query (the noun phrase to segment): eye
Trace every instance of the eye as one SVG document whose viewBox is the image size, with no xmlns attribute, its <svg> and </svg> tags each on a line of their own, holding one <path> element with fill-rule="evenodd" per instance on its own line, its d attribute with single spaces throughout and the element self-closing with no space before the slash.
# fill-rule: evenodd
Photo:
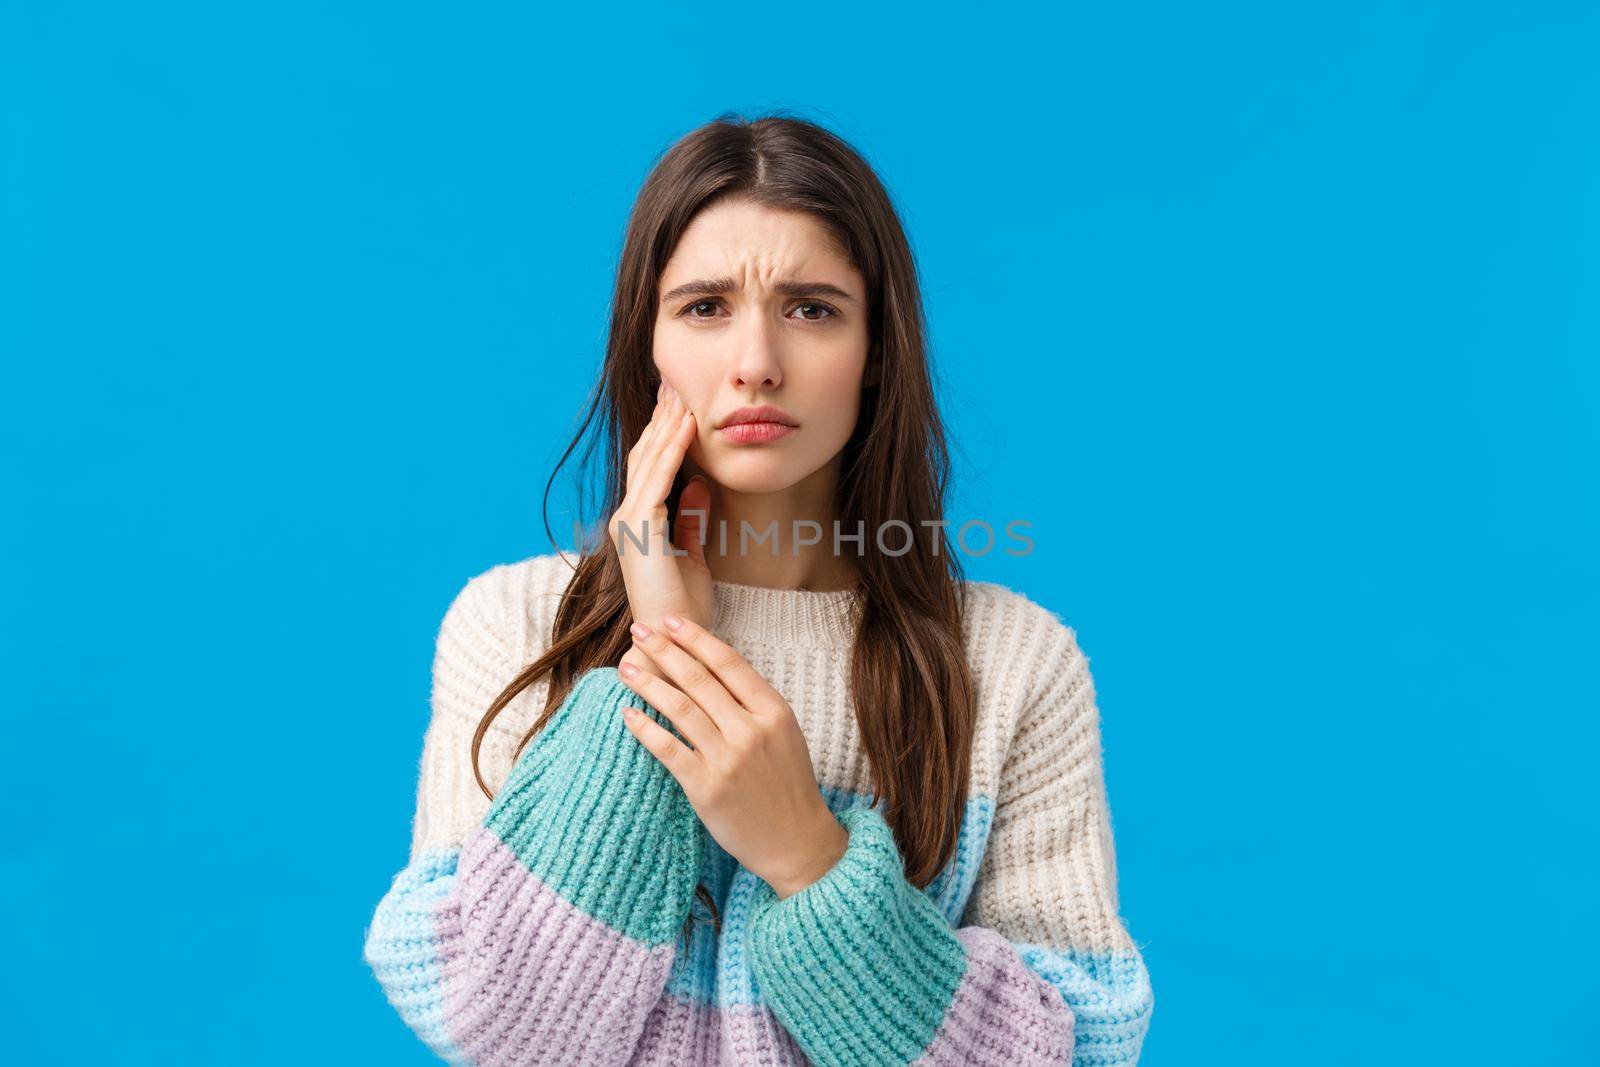
<svg viewBox="0 0 1600 1067">
<path fill-rule="evenodd" d="M 693 313 L 696 309 L 703 307 L 714 307 L 721 302 L 716 299 L 701 299 L 692 302 L 680 309 L 679 316 L 683 315 L 688 312 L 690 318 L 707 318 L 714 317 L 714 315 L 705 315 Z"/>
<path fill-rule="evenodd" d="M 830 305 L 819 301 L 809 301 L 798 305 L 798 309 L 814 309 L 819 311 L 826 312 L 826 314 L 813 318 L 803 315 L 805 321 L 820 322 L 829 317 L 837 317 L 840 313 Z"/>
</svg>

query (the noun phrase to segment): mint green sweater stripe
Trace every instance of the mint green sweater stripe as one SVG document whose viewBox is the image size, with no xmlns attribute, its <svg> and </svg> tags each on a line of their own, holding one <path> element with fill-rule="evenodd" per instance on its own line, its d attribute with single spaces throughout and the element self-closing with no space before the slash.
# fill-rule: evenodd
<svg viewBox="0 0 1600 1067">
<path fill-rule="evenodd" d="M 765 881 L 757 888 L 749 920 L 750 962 L 760 993 L 813 1062 L 825 1065 L 907 1063 L 919 1056 L 932 1041 L 967 967 L 966 952 L 935 904 L 905 879 L 903 863 L 891 829 L 877 808 L 855 807 L 835 813 L 849 834 L 849 844 L 842 859 L 819 880 L 781 901 Z"/>
<path fill-rule="evenodd" d="M 705 846 L 705 830 L 674 777 L 628 729 L 618 709 L 625 705 L 641 707 L 658 723 L 679 737 L 669 721 L 622 683 L 614 666 L 586 670 L 545 729 L 532 739 L 485 817 L 485 823 L 535 876 L 588 915 L 652 948 L 677 939 L 689 910 Z"/>
</svg>

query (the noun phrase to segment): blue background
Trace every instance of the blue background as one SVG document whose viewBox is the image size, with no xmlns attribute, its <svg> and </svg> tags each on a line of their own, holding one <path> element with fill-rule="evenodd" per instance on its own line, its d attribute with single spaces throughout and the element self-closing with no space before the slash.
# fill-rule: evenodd
<svg viewBox="0 0 1600 1067">
<path fill-rule="evenodd" d="M 961 464 L 950 516 L 1031 520 L 1033 556 L 968 558 L 968 576 L 1008 583 L 1063 614 L 1090 655 L 1100 695 L 1125 918 L 1151 969 L 1157 1001 L 1144 1064 L 1595 1063 L 1596 735 L 1600 517 L 1600 19 L 1592 5 L 1117 5 L 1113 11 L 697 9 L 35 3 L 6 6 L 0 31 L 5 206 L 0 244 L 6 588 L 3 894 L 9 1062 L 427 1062 L 361 961 L 363 926 L 405 856 L 437 623 L 460 585 L 490 565 L 546 551 L 539 497 L 597 369 L 621 228 L 640 179 L 671 140 L 725 109 L 797 108 L 860 146 L 897 196 L 924 274 L 936 365 Z"/>
</svg>

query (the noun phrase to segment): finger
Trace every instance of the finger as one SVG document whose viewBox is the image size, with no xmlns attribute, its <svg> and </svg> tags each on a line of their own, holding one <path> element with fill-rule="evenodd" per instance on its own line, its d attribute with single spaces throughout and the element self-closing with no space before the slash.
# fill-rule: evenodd
<svg viewBox="0 0 1600 1067">
<path fill-rule="evenodd" d="M 614 517 L 626 516 L 629 535 L 635 543 L 646 545 L 649 552 L 668 554 L 672 531 L 665 502 L 688 442 L 662 442 L 668 432 L 659 414 L 647 426 L 628 454 L 624 495 Z M 613 529 L 610 535 L 620 554 L 622 534 Z M 668 410 L 664 402 L 657 411 Z"/>
<path fill-rule="evenodd" d="M 755 670 L 741 654 L 706 628 L 693 620 L 678 616 L 679 622 L 675 628 L 663 622 L 662 631 L 674 645 L 692 654 L 694 659 L 712 672 L 725 692 L 748 713 L 759 714 L 776 711 L 786 706 L 784 699 L 759 672 Z"/>
<path fill-rule="evenodd" d="M 656 664 L 640 650 L 632 645 L 619 661 L 619 677 L 622 677 L 621 664 L 628 664 L 643 672 L 656 673 L 659 669 Z"/>
<path fill-rule="evenodd" d="M 656 440 L 662 430 L 662 421 L 659 408 L 640 435 L 629 455 L 628 475 L 630 485 L 637 481 L 641 472 L 648 463 L 648 459 L 654 452 Z"/>
<path fill-rule="evenodd" d="M 686 409 L 686 405 L 669 383 L 663 380 L 664 398 L 659 418 L 662 434 L 658 434 L 658 443 L 661 435 L 670 435 L 677 427 L 682 417 L 682 412 Z"/>
<path fill-rule="evenodd" d="M 688 651 L 667 638 L 664 632 L 637 622 L 631 628 L 635 642 L 661 669 L 666 678 L 704 712 L 717 729 L 722 740 L 732 741 L 747 738 L 751 729 L 747 714 L 712 671 Z"/>
<path fill-rule="evenodd" d="M 647 427 L 629 454 L 624 497 L 619 506 L 618 514 L 643 516 L 660 509 L 662 521 L 650 524 L 650 538 L 666 543 L 668 534 L 665 519 L 665 492 L 657 492 L 650 473 L 658 463 L 658 450 L 663 431 L 661 421 L 655 420 Z M 642 539 L 645 535 L 644 529 L 635 532 Z"/>
<path fill-rule="evenodd" d="M 633 735 L 673 776 L 691 799 L 698 796 L 704 770 L 703 760 L 698 754 L 640 709 L 625 705 L 622 713 L 627 727 Z"/>
<path fill-rule="evenodd" d="M 691 559 L 704 562 L 705 534 L 710 502 L 709 486 L 703 479 L 696 477 L 687 484 L 680 496 L 678 512 L 674 528 L 673 542 L 678 548 L 686 551 Z"/>
<path fill-rule="evenodd" d="M 658 404 L 649 422 L 632 450 L 630 450 L 627 483 L 631 491 L 648 479 L 650 471 L 654 468 L 665 437 L 669 437 L 681 428 L 677 425 L 682 416 L 676 412 L 669 392 Z"/>
<path fill-rule="evenodd" d="M 716 725 L 692 698 L 669 681 L 654 674 L 641 671 L 630 675 L 619 667 L 619 677 L 624 684 L 670 721 L 695 749 L 708 759 L 718 759 L 723 739 Z"/>
<path fill-rule="evenodd" d="M 682 400 L 667 382 L 663 381 L 664 392 L 662 403 L 657 413 L 657 421 L 661 430 L 657 436 L 658 442 L 661 434 L 668 434 L 676 428 L 686 407 Z"/>
<path fill-rule="evenodd" d="M 654 443 L 670 420 L 669 409 L 670 398 L 667 384 L 663 378 L 658 387 L 655 405 L 646 426 L 629 454 L 630 460 L 641 459 L 650 453 Z"/>
<path fill-rule="evenodd" d="M 694 420 L 692 413 L 683 408 L 679 423 L 670 430 L 664 430 L 656 442 L 654 456 L 645 460 L 646 469 L 639 487 L 640 499 L 648 500 L 652 504 L 664 502 L 693 434 Z"/>
</svg>

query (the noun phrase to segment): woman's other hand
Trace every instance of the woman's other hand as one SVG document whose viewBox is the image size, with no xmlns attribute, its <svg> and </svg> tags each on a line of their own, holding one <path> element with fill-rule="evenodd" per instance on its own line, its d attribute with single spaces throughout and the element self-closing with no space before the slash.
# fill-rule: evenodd
<svg viewBox="0 0 1600 1067">
<path fill-rule="evenodd" d="M 700 477 L 690 482 L 681 492 L 678 519 L 668 538 L 666 498 L 697 430 L 695 417 L 668 383 L 662 380 L 652 418 L 627 457 L 626 487 L 623 501 L 608 523 L 608 533 L 617 551 L 633 619 L 655 628 L 669 611 L 709 627 L 712 607 L 712 575 L 704 559 L 703 532 L 710 502 L 710 488 Z M 660 669 L 635 646 L 621 660 L 657 676 Z"/>
<path fill-rule="evenodd" d="M 822 797 L 805 737 L 790 704 L 742 655 L 697 623 L 668 614 L 661 628 L 635 629 L 635 651 L 642 651 L 657 667 L 657 671 L 632 673 L 619 667 L 620 680 L 644 701 L 659 709 L 689 744 L 684 744 L 646 715 L 624 714 L 629 730 L 676 778 L 709 834 L 743 866 L 772 886 L 780 900 L 821 879 L 845 854 L 849 835 Z"/>
</svg>

